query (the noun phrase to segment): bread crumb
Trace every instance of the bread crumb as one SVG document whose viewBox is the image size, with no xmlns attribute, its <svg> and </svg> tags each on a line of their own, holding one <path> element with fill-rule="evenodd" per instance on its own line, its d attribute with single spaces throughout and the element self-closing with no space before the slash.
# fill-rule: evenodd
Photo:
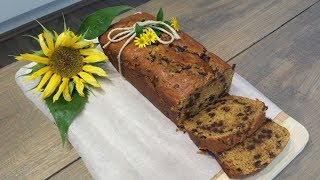
<svg viewBox="0 0 320 180">
<path fill-rule="evenodd" d="M 197 152 L 197 154 L 206 154 L 206 151 L 204 150 L 199 149 Z"/>
</svg>

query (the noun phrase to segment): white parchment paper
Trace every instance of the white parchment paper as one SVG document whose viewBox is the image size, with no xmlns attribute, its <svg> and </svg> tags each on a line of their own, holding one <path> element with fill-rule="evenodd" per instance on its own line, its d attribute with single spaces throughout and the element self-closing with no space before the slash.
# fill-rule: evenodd
<svg viewBox="0 0 320 180">
<path fill-rule="evenodd" d="M 189 138 L 188 135 L 181 132 L 176 132 L 176 126 L 156 108 L 116 71 L 109 61 L 105 67 L 111 81 L 107 80 L 100 80 L 103 90 L 95 90 L 94 95 L 90 94 L 89 101 L 85 108 L 74 121 L 70 127 L 68 135 L 69 140 L 82 158 L 87 168 L 95 179 L 157 179 L 161 180 L 178 179 L 209 179 L 215 174 L 219 172 L 221 168 L 214 158 L 208 155 L 197 154 L 198 149 Z M 251 98 L 257 98 L 265 102 L 268 107 L 267 116 L 273 118 L 281 111 L 279 108 L 238 74 L 234 74 L 231 90 L 231 94 L 244 96 Z M 16 80 L 21 89 L 30 100 L 53 122 L 53 118 L 43 101 L 39 101 L 40 94 L 35 94 L 29 90 L 36 86 L 38 80 L 26 82 L 22 82 L 23 77 L 18 77 L 30 71 L 25 68 L 21 68 L 16 74 Z M 32 63 L 27 66 L 32 66 Z"/>
</svg>

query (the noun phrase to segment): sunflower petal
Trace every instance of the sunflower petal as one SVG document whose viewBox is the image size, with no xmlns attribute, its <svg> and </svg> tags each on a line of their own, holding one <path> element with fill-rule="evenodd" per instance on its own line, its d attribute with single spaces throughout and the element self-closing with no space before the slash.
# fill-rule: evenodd
<svg viewBox="0 0 320 180">
<path fill-rule="evenodd" d="M 43 52 L 46 56 L 51 56 L 52 52 L 50 50 L 47 46 L 43 36 L 43 33 L 42 33 L 38 35 L 39 41 L 39 43 Z"/>
<path fill-rule="evenodd" d="M 84 85 L 85 84 L 83 84 L 78 76 L 73 76 L 72 79 L 73 77 L 76 87 L 76 89 L 80 96 L 84 97 L 86 95 L 83 93 Z"/>
<path fill-rule="evenodd" d="M 72 48 L 79 49 L 81 49 L 87 46 L 89 46 L 94 43 L 91 41 L 87 41 L 83 40 L 83 41 L 76 42 L 76 43 L 72 45 Z"/>
<path fill-rule="evenodd" d="M 50 70 L 50 66 L 46 66 L 42 68 L 35 72 L 31 75 L 24 79 L 24 81 L 28 81 L 36 78 L 44 74 Z"/>
<path fill-rule="evenodd" d="M 92 63 L 104 61 L 107 59 L 107 55 L 106 57 L 103 53 L 99 53 L 101 54 L 96 54 L 88 56 L 84 58 L 83 57 L 83 62 L 88 63 Z"/>
<path fill-rule="evenodd" d="M 54 48 L 53 35 L 51 32 L 45 31 L 44 33 L 44 37 L 47 43 L 48 47 L 51 52 L 54 52 Z"/>
<path fill-rule="evenodd" d="M 101 76 L 106 77 L 107 75 L 107 74 L 102 68 L 90 65 L 84 65 L 82 69 L 87 72 L 98 75 L 99 76 Z"/>
<path fill-rule="evenodd" d="M 74 32 L 69 30 L 68 28 L 68 31 L 67 31 L 70 37 L 72 38 L 76 36 Z"/>
<path fill-rule="evenodd" d="M 24 54 L 19 54 L 21 55 L 14 58 L 17 60 L 28 60 L 34 62 L 40 63 L 48 65 L 49 63 L 49 59 L 47 57 L 43 57 L 32 54 L 26 53 Z"/>
<path fill-rule="evenodd" d="M 53 75 L 50 79 L 46 87 L 43 92 L 41 97 L 42 99 L 46 99 L 48 97 L 52 95 L 52 94 L 59 85 L 61 81 L 61 76 L 60 76 L 57 74 L 53 74 Z"/>
<path fill-rule="evenodd" d="M 59 98 L 61 94 L 64 90 L 66 87 L 67 85 L 68 87 L 69 78 L 63 78 L 62 81 L 62 83 L 61 83 L 57 92 L 53 97 L 53 102 L 57 101 Z"/>
<path fill-rule="evenodd" d="M 66 37 L 65 32 L 64 32 L 60 34 L 59 34 L 56 40 L 55 44 L 55 48 L 56 48 L 60 47 L 63 42 L 64 41 Z"/>
<path fill-rule="evenodd" d="M 65 42 L 65 46 L 67 47 L 71 47 L 82 37 L 78 36 L 75 36 L 74 34 L 71 30 L 70 32 L 72 32 L 72 33 L 73 34 L 69 33 L 69 38 L 67 42 L 66 44 Z"/>
<path fill-rule="evenodd" d="M 70 42 L 70 46 L 72 46 L 82 37 L 80 36 L 75 36 L 71 38 Z"/>
<path fill-rule="evenodd" d="M 71 33 L 69 32 L 72 32 L 68 30 L 64 32 L 65 36 L 64 35 L 64 40 L 62 41 L 61 46 L 67 47 L 71 47 L 69 46 L 74 45 L 72 43 L 72 39 L 73 37 Z"/>
<path fill-rule="evenodd" d="M 88 73 L 81 71 L 83 72 L 79 72 L 78 75 L 84 80 L 88 83 L 95 87 L 100 87 L 100 85 L 92 75 Z"/>
<path fill-rule="evenodd" d="M 69 85 L 67 85 L 63 91 L 63 96 L 66 101 L 71 101 L 72 99 L 70 95 L 69 89 Z M 69 79 L 68 80 L 69 82 Z"/>
<path fill-rule="evenodd" d="M 91 48 L 87 48 L 89 49 L 80 49 L 79 51 L 81 55 L 86 56 L 92 55 L 100 53 L 101 52 L 97 49 Z"/>
<path fill-rule="evenodd" d="M 53 73 L 52 71 L 48 71 L 48 73 L 47 71 L 41 80 L 38 85 L 35 89 L 34 92 L 39 92 L 46 83 L 51 77 Z"/>
</svg>

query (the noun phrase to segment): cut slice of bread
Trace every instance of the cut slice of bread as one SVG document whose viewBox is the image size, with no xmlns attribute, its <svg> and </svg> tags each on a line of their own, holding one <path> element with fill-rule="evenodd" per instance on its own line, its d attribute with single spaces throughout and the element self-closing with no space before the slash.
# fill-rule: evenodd
<svg viewBox="0 0 320 180">
<path fill-rule="evenodd" d="M 285 147 L 289 140 L 290 134 L 287 129 L 271 121 L 268 121 L 250 137 L 243 142 L 239 144 L 233 148 L 224 152 L 218 153 L 215 154 L 216 158 L 226 173 L 230 178 L 236 178 L 245 177 L 256 173 L 267 166 Z"/>
<path fill-rule="evenodd" d="M 264 103 L 258 100 L 252 100 L 247 98 L 236 96 L 227 95 L 206 108 L 193 118 L 184 121 L 184 126 L 190 137 L 199 148 L 199 149 L 208 150 L 214 153 L 224 151 L 233 147 L 237 144 L 241 142 L 258 129 L 265 121 L 265 112 L 267 108 Z"/>
</svg>

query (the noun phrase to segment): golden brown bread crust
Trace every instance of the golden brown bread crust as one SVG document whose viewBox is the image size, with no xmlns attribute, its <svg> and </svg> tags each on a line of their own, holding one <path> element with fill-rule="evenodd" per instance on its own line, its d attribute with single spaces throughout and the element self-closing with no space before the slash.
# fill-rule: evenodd
<svg viewBox="0 0 320 180">
<path fill-rule="evenodd" d="M 184 121 L 186 129 L 190 137 L 193 141 L 200 149 L 204 150 L 208 150 L 213 153 L 221 152 L 229 149 L 233 147 L 237 144 L 245 140 L 249 136 L 255 132 L 266 120 L 265 115 L 266 111 L 266 107 L 264 103 L 258 100 L 252 100 L 247 98 L 236 96 L 229 95 L 220 99 L 214 104 L 210 105 L 207 109 L 202 110 L 199 114 L 195 116 L 193 121 L 192 119 Z M 211 113 L 216 114 L 212 117 L 209 117 Z M 226 112 L 221 109 L 228 108 Z M 248 106 L 249 111 L 246 110 Z M 218 132 L 223 131 L 225 132 Z"/>
<path fill-rule="evenodd" d="M 192 116 L 201 108 L 205 107 L 208 102 L 196 104 L 195 110 L 191 110 L 192 106 L 197 102 L 195 91 L 220 81 L 221 87 L 217 88 L 217 92 L 212 99 L 217 99 L 219 96 L 228 92 L 230 87 L 233 74 L 233 68 L 223 61 L 217 56 L 209 52 L 200 44 L 183 32 L 179 31 L 181 38 L 168 45 L 158 44 L 149 45 L 145 48 L 141 49 L 135 46 L 133 41 L 126 46 L 121 55 L 122 62 L 121 67 L 123 76 L 145 96 L 152 103 L 163 113 L 176 124 L 179 125 L 183 116 Z M 99 41 L 102 46 L 108 43 L 107 35 L 111 29 L 119 27 L 127 27 L 131 26 L 136 22 L 144 18 L 152 20 L 156 18 L 148 13 L 143 13 L 130 16 L 123 19 L 111 26 L 104 34 L 99 37 Z M 118 68 L 117 55 L 125 40 L 116 43 L 112 43 L 103 50 L 108 57 L 117 70 Z M 184 110 L 185 114 L 181 112 L 189 101 L 190 110 Z M 161 34 L 162 38 L 169 38 L 165 34 Z"/>
</svg>

